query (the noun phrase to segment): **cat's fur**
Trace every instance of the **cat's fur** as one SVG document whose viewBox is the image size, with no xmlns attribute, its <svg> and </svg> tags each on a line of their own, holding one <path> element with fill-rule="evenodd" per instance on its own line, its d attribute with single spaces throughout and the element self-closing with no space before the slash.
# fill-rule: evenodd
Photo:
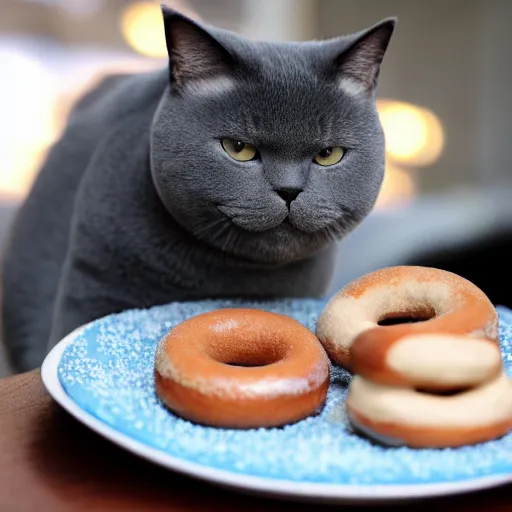
<svg viewBox="0 0 512 512">
<path fill-rule="evenodd" d="M 111 77 L 79 102 L 60 141 L 53 147 L 14 225 L 4 261 L 3 282 L 3 338 L 17 371 L 39 366 L 49 347 L 79 325 L 105 315 L 130 308 L 144 308 L 167 302 L 218 297 L 298 297 L 322 295 L 328 286 L 334 266 L 335 240 L 354 228 L 372 209 L 382 181 L 384 166 L 384 140 L 374 101 L 379 68 L 394 27 L 394 20 L 386 20 L 366 31 L 332 40 L 303 43 L 254 43 L 232 33 L 201 26 L 164 7 L 164 21 L 170 58 L 169 69 L 141 75 Z M 258 148 L 262 158 L 248 162 L 236 162 L 223 150 L 220 141 L 224 136 L 250 143 Z M 346 147 L 345 157 L 333 167 L 321 167 L 312 161 L 319 150 L 331 145 Z M 291 203 L 286 199 L 302 191 Z"/>
</svg>

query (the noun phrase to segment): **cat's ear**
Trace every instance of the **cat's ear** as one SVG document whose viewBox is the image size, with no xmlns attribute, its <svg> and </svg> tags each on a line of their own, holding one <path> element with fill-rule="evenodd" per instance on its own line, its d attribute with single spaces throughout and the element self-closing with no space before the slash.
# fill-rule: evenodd
<svg viewBox="0 0 512 512">
<path fill-rule="evenodd" d="M 165 5 L 161 5 L 164 24 L 166 42 L 170 63 L 170 77 L 173 84 L 177 89 L 183 87 L 190 83 L 208 80 L 227 76 L 233 64 L 233 59 L 227 50 L 213 37 L 197 23 Z"/>
<path fill-rule="evenodd" d="M 357 36 L 354 42 L 338 56 L 336 60 L 337 72 L 341 88 L 352 94 L 357 94 L 363 92 L 373 92 L 377 85 L 381 64 L 396 24 L 396 18 L 389 18 L 380 22 Z"/>
</svg>

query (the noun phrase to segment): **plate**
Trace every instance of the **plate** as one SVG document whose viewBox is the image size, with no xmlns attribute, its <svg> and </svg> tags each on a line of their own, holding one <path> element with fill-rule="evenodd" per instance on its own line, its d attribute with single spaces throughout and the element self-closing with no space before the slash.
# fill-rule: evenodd
<svg viewBox="0 0 512 512">
<path fill-rule="evenodd" d="M 134 310 L 112 315 L 83 326 L 67 336 L 48 355 L 42 367 L 42 379 L 50 395 L 75 418 L 96 432 L 130 452 L 172 470 L 235 490 L 289 499 L 340 503 L 381 503 L 456 494 L 488 488 L 512 482 L 512 433 L 500 439 L 474 446 L 437 450 L 419 450 L 381 447 L 355 434 L 351 429 L 344 412 L 344 401 L 350 376 L 340 369 L 334 367 L 326 405 L 320 414 L 283 428 L 242 430 L 220 429 L 195 425 L 174 415 L 163 407 L 153 391 L 153 357 L 157 343 L 174 325 L 201 312 L 224 307 L 253 307 L 290 315 L 312 329 L 325 302 L 312 300 L 284 300 L 271 302 L 211 301 L 171 304 L 144 310 Z M 510 376 L 512 368 L 512 311 L 499 307 L 502 350 L 505 369 Z"/>
</svg>

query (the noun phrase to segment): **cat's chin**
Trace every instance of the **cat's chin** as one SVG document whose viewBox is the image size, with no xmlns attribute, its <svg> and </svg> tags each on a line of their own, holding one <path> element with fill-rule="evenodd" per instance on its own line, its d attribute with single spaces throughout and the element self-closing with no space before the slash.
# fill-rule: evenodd
<svg viewBox="0 0 512 512">
<path fill-rule="evenodd" d="M 324 229 L 316 232 L 306 232 L 293 225 L 289 217 L 286 217 L 279 225 L 271 229 L 263 231 L 249 231 L 233 225 L 234 233 L 225 237 L 232 243 L 224 243 L 216 246 L 231 256 L 253 264 L 274 265 L 281 265 L 295 262 L 310 258 L 334 242 L 333 234 Z"/>
</svg>

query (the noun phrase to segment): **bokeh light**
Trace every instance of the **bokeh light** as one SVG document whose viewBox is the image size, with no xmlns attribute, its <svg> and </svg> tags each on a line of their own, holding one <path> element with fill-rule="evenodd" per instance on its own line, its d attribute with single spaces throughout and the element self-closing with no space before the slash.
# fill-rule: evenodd
<svg viewBox="0 0 512 512">
<path fill-rule="evenodd" d="M 163 58 L 167 57 L 167 53 L 162 16 L 161 6 L 159 2 L 146 1 L 130 3 L 124 10 L 121 17 L 121 31 L 124 38 L 131 48 L 141 55 L 154 58 Z M 191 10 L 185 3 L 174 0 L 165 3 L 183 14 L 188 16 L 194 19 L 198 19 L 197 14 Z"/>
<path fill-rule="evenodd" d="M 149 2 L 141 2 L 128 5 L 122 14 L 121 23 L 121 28 L 123 36 L 128 44 L 137 52 L 145 56 L 159 58 L 165 57 L 167 53 L 166 49 L 162 18 L 161 8 L 157 3 Z"/>
<path fill-rule="evenodd" d="M 404 206 L 410 204 L 416 193 L 414 179 L 408 171 L 386 161 L 386 168 L 383 182 L 375 207 L 376 210 L 390 209 Z"/>
<path fill-rule="evenodd" d="M 3 197 L 8 196 L 19 197 L 24 195 L 34 178 L 44 154 L 55 136 L 57 128 L 53 114 L 56 98 L 53 78 L 39 61 L 18 50 L 10 49 L 0 49 L 0 61 L 2 65 L 2 72 L 10 79 L 0 82 L 0 111 L 5 118 L 13 120 L 8 124 L 0 123 L 0 193 Z"/>
<path fill-rule="evenodd" d="M 403 102 L 392 100 L 378 100 L 377 105 L 381 122 L 386 138 L 386 150 L 388 157 L 396 163 L 414 167 L 421 167 L 431 165 L 439 159 L 444 146 L 444 133 L 441 122 L 433 112 L 425 108 Z"/>
</svg>

